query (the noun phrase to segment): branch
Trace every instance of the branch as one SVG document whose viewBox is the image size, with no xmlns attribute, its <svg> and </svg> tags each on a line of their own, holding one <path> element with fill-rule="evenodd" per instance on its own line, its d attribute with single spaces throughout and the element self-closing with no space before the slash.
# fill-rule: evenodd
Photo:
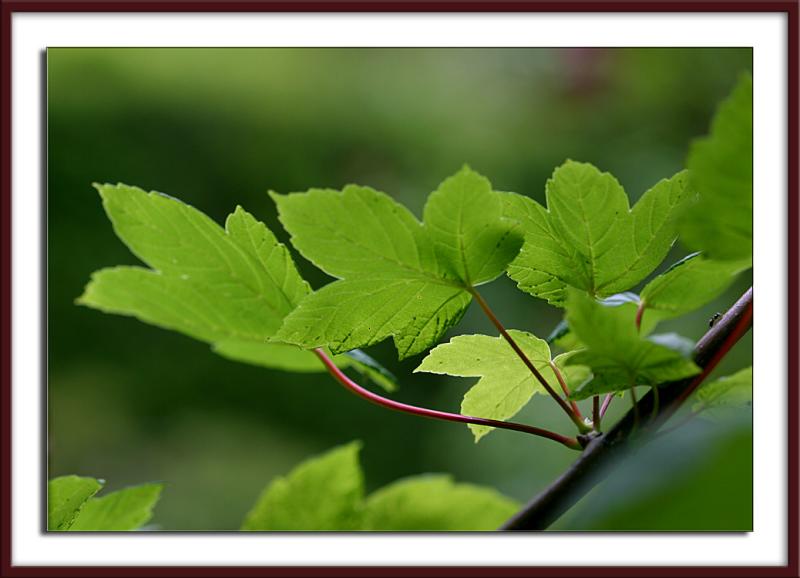
<svg viewBox="0 0 800 578">
<path fill-rule="evenodd" d="M 402 412 L 429 418 L 513 430 L 553 440 L 571 449 L 580 451 L 583 447 L 577 438 L 564 436 L 552 431 L 523 424 L 457 414 L 410 405 L 392 400 L 373 393 L 352 380 L 339 369 L 322 348 L 318 348 L 313 350 L 332 376 L 347 389 L 366 400 L 380 406 Z"/>
<path fill-rule="evenodd" d="M 508 531 L 544 530 L 570 508 L 609 473 L 612 462 L 626 450 L 634 427 L 635 415 L 632 409 L 607 433 L 598 435 L 589 441 L 582 455 L 572 464 L 570 468 L 499 529 Z M 752 286 L 701 339 L 694 349 L 694 362 L 704 370 L 697 376 L 660 386 L 660 409 L 656 408 L 656 417 L 646 429 L 654 432 L 668 420 L 733 346 L 751 327 L 753 314 Z M 639 403 L 639 410 L 646 415 L 654 410 L 654 395 L 650 391 Z"/>
</svg>

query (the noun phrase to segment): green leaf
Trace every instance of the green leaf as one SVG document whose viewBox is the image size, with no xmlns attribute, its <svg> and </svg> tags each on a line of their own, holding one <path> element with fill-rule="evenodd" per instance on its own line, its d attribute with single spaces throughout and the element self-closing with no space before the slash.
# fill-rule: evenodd
<svg viewBox="0 0 800 578">
<path fill-rule="evenodd" d="M 401 480 L 379 489 L 368 498 L 364 514 L 363 530 L 394 532 L 413 531 L 489 531 L 495 530 L 519 509 L 519 504 L 493 490 L 468 484 L 455 484 L 449 475 L 427 475 Z"/>
<path fill-rule="evenodd" d="M 120 184 L 116 185 L 96 185 L 117 234 L 136 255 L 152 268 L 124 267 L 101 271 L 95 276 L 78 302 L 112 312 L 136 316 L 147 322 L 184 332 L 193 337 L 208 341 L 229 338 L 265 340 L 274 334 L 284 317 L 310 289 L 298 274 L 286 248 L 278 242 L 269 230 L 240 207 L 229 217 L 224 230 L 201 212 L 173 198 Z"/>
<path fill-rule="evenodd" d="M 625 390 L 640 384 L 654 385 L 690 376 L 699 372 L 699 368 L 679 350 L 664 346 L 662 339 L 653 340 L 639 335 L 635 325 L 635 311 L 629 308 L 617 307 L 605 307 L 580 291 L 570 290 L 567 309 L 567 321 L 585 348 L 576 352 L 566 361 L 567 365 L 581 365 L 591 367 L 594 378 L 572 394 L 573 399 L 581 399 L 602 393 Z"/>
<path fill-rule="evenodd" d="M 125 531 L 136 530 L 148 522 L 152 516 L 152 511 L 159 498 L 164 484 L 152 483 L 128 488 L 110 493 L 102 497 L 89 499 L 79 513 L 69 531 Z"/>
<path fill-rule="evenodd" d="M 278 207 L 280 221 L 291 236 L 292 245 L 306 258 L 329 275 L 339 278 L 346 278 L 373 273 L 396 273 L 400 270 L 410 276 L 432 277 L 438 280 L 441 276 L 433 246 L 423 226 L 410 211 L 385 194 L 368 187 L 348 185 L 341 192 L 329 189 L 311 189 L 306 192 L 283 195 L 269 192 Z"/>
<path fill-rule="evenodd" d="M 80 511 L 87 501 L 102 488 L 103 482 L 93 478 L 70 475 L 49 480 L 47 497 L 48 513 L 48 519 L 47 526 L 49 531 L 66 531 L 72 526 Z"/>
<path fill-rule="evenodd" d="M 570 329 L 569 324 L 565 318 L 560 321 L 548 337 L 547 342 L 566 351 L 572 351 L 583 347 L 577 336 Z M 624 315 L 635 318 L 640 302 L 639 294 L 631 292 L 626 292 L 606 297 L 598 302 L 606 307 L 618 307 L 625 311 Z M 660 311 L 651 311 L 649 315 L 643 316 L 639 333 L 643 336 L 649 335 L 664 317 Z"/>
<path fill-rule="evenodd" d="M 422 475 L 398 481 L 378 490 L 365 500 L 363 490 L 363 476 L 358 460 L 361 443 L 352 442 L 305 461 L 284 478 L 278 478 L 266 488 L 245 520 L 242 530 L 253 531 L 480 531 L 494 530 L 519 508 L 518 504 L 491 489 L 467 484 L 456 484 L 447 476 Z"/>
<path fill-rule="evenodd" d="M 693 143 L 687 161 L 693 185 L 700 195 L 699 201 L 684 216 L 681 226 L 681 238 L 686 245 L 695 250 L 702 250 L 712 259 L 729 260 L 752 259 L 753 146 L 752 89 L 752 78 L 748 75 L 743 75 L 730 96 L 720 105 L 711 125 L 711 130 L 708 136 Z"/>
<path fill-rule="evenodd" d="M 487 281 L 500 274 L 519 248 L 520 240 L 515 232 L 516 225 L 504 218 L 500 197 L 483 177 L 465 167 L 431 195 L 425 209 L 425 225 L 418 222 L 410 212 L 383 193 L 368 188 L 351 185 L 340 191 L 313 189 L 305 193 L 294 193 L 284 196 L 271 193 L 278 207 L 281 221 L 292 236 L 292 242 L 304 256 L 326 272 L 340 278 L 305 298 L 285 320 L 275 339 L 307 348 L 328 346 L 334 354 L 370 345 L 392 336 L 401 359 L 422 352 L 437 342 L 447 330 L 460 320 L 471 299 L 470 289 L 475 284 Z"/>
<path fill-rule="evenodd" d="M 616 269 L 617 256 L 614 249 L 620 244 L 620 240 L 629 236 L 630 222 L 625 218 L 629 212 L 628 198 L 619 182 L 608 173 L 602 173 L 592 165 L 569 161 L 556 170 L 546 186 L 546 195 L 551 229 L 556 235 L 561 244 L 571 255 L 570 264 L 574 265 L 575 269 L 567 270 L 563 263 L 558 277 L 570 285 L 585 289 L 594 295 L 599 287 L 613 278 L 609 273 Z"/>
<path fill-rule="evenodd" d="M 504 195 L 505 214 L 519 221 L 525 234 L 525 242 L 517 257 L 508 268 L 508 274 L 522 290 L 562 307 L 566 298 L 565 286 L 578 288 L 598 297 L 608 296 L 628 289 L 642 280 L 663 260 L 676 238 L 676 217 L 691 198 L 686 171 L 659 182 L 644 194 L 631 211 L 625 191 L 612 175 L 600 171 L 590 164 L 568 161 L 556 170 L 546 186 L 547 210 L 531 199 L 510 193 Z"/>
<path fill-rule="evenodd" d="M 275 339 L 308 348 L 326 346 L 335 354 L 377 343 L 391 336 L 401 359 L 424 351 L 441 338 L 446 330 L 458 323 L 471 300 L 471 295 L 463 289 L 421 279 L 409 279 L 402 275 L 382 274 L 356 280 L 337 281 L 318 290 L 303 301 L 293 313 L 289 315 Z"/>
<path fill-rule="evenodd" d="M 713 418 L 718 418 L 722 410 L 747 406 L 752 403 L 752 366 L 741 370 L 729 376 L 723 377 L 701 386 L 695 395 L 697 401 L 692 406 L 693 411 L 701 411 Z"/>
<path fill-rule="evenodd" d="M 526 405 L 534 393 L 547 393 L 520 358 L 503 338 L 483 335 L 463 335 L 452 338 L 449 342 L 435 347 L 414 371 L 466 377 L 480 377 L 477 383 L 465 394 L 461 407 L 462 413 L 473 416 L 501 420 L 505 420 L 513 416 Z M 509 333 L 544 377 L 555 382 L 555 377 L 549 365 L 551 359 L 549 347 L 545 341 L 523 331 L 509 330 Z M 494 428 L 472 424 L 468 424 L 477 442 Z"/>
<path fill-rule="evenodd" d="M 693 197 L 689 184 L 689 176 L 687 171 L 681 171 L 669 179 L 663 179 L 646 192 L 638 201 L 630 213 L 633 239 L 622 239 L 614 250 L 617 259 L 624 262 L 623 268 L 614 270 L 611 280 L 598 287 L 597 295 L 606 295 L 624 291 L 634 286 L 646 277 L 663 261 L 676 239 L 677 218 Z"/>
<path fill-rule="evenodd" d="M 491 183 L 484 177 L 465 166 L 459 172 L 444 181 L 429 197 L 424 209 L 424 223 L 434 244 L 438 259 L 445 271 L 468 286 L 475 286 L 490 281 L 503 273 L 506 267 L 517 254 L 523 241 L 510 221 L 503 217 L 504 210 L 501 196 L 492 191 Z"/>
<path fill-rule="evenodd" d="M 364 492 L 363 475 L 357 458 L 361 447 L 360 442 L 351 442 L 301 464 L 286 476 L 275 480 L 265 488 L 254 507 L 247 515 L 242 527 L 246 531 L 345 531 L 358 529 Z"/>
<path fill-rule="evenodd" d="M 269 352 L 275 354 L 270 366 L 289 369 L 305 364 L 303 352 L 290 353 L 287 346 L 270 348 L 265 343 L 280 326 L 284 318 L 311 289 L 299 275 L 288 251 L 261 222 L 239 207 L 227 218 L 225 230 L 198 210 L 166 195 L 120 184 L 116 185 L 96 185 L 117 234 L 132 252 L 152 268 L 124 266 L 104 269 L 94 273 L 78 303 L 111 313 L 133 316 L 147 323 L 180 332 L 196 339 L 214 344 L 214 350 L 239 360 L 258 350 L 263 365 Z"/>
<path fill-rule="evenodd" d="M 749 261 L 717 261 L 706 259 L 698 253 L 694 253 L 675 263 L 663 274 L 656 277 L 646 285 L 641 294 L 645 309 L 643 319 L 649 317 L 648 311 L 658 311 L 661 318 L 679 316 L 699 308 L 715 298 L 728 288 L 738 273 L 750 267 Z"/>
<path fill-rule="evenodd" d="M 577 390 L 581 386 L 588 380 L 592 378 L 592 374 L 589 367 L 580 365 L 569 365 L 568 361 L 577 351 L 568 351 L 553 358 L 553 362 L 558 368 L 567 385 L 570 392 Z"/>
</svg>

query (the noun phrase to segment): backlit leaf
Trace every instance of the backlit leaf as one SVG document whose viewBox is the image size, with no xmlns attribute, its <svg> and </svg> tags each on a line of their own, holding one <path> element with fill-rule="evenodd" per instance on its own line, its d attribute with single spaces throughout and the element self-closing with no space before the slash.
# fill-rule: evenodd
<svg viewBox="0 0 800 578">
<path fill-rule="evenodd" d="M 362 444 L 358 442 L 352 442 L 302 463 L 285 477 L 277 478 L 265 488 L 254 507 L 247 515 L 242 527 L 246 531 L 316 531 L 335 530 L 342 531 L 358 529 L 364 493 L 363 475 L 357 458 Z"/>
<path fill-rule="evenodd" d="M 694 310 L 714 299 L 730 286 L 738 273 L 750 267 L 749 261 L 717 261 L 706 259 L 697 252 L 677 262 L 664 273 L 656 277 L 646 285 L 641 294 L 645 309 L 643 319 L 651 316 L 650 312 L 656 312 L 662 318 L 679 316 Z"/>
<path fill-rule="evenodd" d="M 508 274 L 522 290 L 562 307 L 566 298 L 565 286 L 581 289 L 594 296 L 603 297 L 627 290 L 642 280 L 663 260 L 676 238 L 676 218 L 691 198 L 686 171 L 659 182 L 644 194 L 631 210 L 626 192 L 612 175 L 600 171 L 590 164 L 568 161 L 556 170 L 546 186 L 547 210 L 530 198 L 508 193 L 503 196 L 507 216 L 519 221 L 525 236 L 525 242 L 517 257 L 508 268 Z"/>
<path fill-rule="evenodd" d="M 68 531 L 75 521 L 80 511 L 85 505 L 88 500 L 102 488 L 103 482 L 93 478 L 70 475 L 52 479 L 48 483 L 47 503 L 48 515 L 47 527 L 49 531 Z"/>
<path fill-rule="evenodd" d="M 573 399 L 582 399 L 601 393 L 625 390 L 637 385 L 654 385 L 690 376 L 699 372 L 699 368 L 681 351 L 665 346 L 662 339 L 642 337 L 635 327 L 635 311 L 629 308 L 617 307 L 605 307 L 580 291 L 570 290 L 567 310 L 567 321 L 585 348 L 577 351 L 566 361 L 566 365 L 581 365 L 590 367 L 594 377 L 572 395 Z"/>
<path fill-rule="evenodd" d="M 341 278 L 305 298 L 286 319 L 275 340 L 310 348 L 326 346 L 336 353 L 370 345 L 392 336 L 400 358 L 420 353 L 434 345 L 446 331 L 460 320 L 471 299 L 470 288 L 498 276 L 515 255 L 521 242 L 514 223 L 504 218 L 502 201 L 486 179 L 465 167 L 431 194 L 424 210 L 425 223 L 418 222 L 409 211 L 383 193 L 368 188 L 351 185 L 340 191 L 314 189 L 308 192 L 283 195 L 272 194 L 278 206 L 281 221 L 292 236 L 292 242 L 305 257 L 330 274 Z"/>
<path fill-rule="evenodd" d="M 128 531 L 138 529 L 147 523 L 152 516 L 152 511 L 159 498 L 164 484 L 152 483 L 132 487 L 113 492 L 101 497 L 95 497 L 88 500 L 69 529 L 71 531 Z"/>
<path fill-rule="evenodd" d="M 311 289 L 297 271 L 288 251 L 261 222 L 239 207 L 228 218 L 224 229 L 198 210 L 166 195 L 120 184 L 116 185 L 96 185 L 115 231 L 135 255 L 152 268 L 121 266 L 97 271 L 77 302 L 106 312 L 133 316 L 147 323 L 173 330 L 212 344 L 215 350 L 230 358 L 247 361 L 257 355 L 260 365 L 299 371 L 310 368 L 314 355 L 289 346 L 267 345 L 267 341 L 281 325 L 283 319 Z M 317 361 L 317 371 L 325 368 Z"/>
<path fill-rule="evenodd" d="M 519 504 L 494 490 L 469 484 L 455 484 L 449 475 L 429 475 L 409 478 L 395 482 L 376 491 L 366 501 L 363 530 L 392 532 L 415 531 L 494 531 L 519 509 Z"/>
<path fill-rule="evenodd" d="M 466 377 L 479 377 L 478 382 L 465 394 L 460 411 L 466 415 L 501 420 L 505 420 L 515 415 L 530 399 L 533 393 L 547 393 L 527 367 L 503 338 L 483 335 L 463 335 L 452 338 L 448 343 L 439 345 L 431 351 L 415 371 Z M 509 330 L 509 333 L 543 376 L 555 384 L 555 377 L 549 365 L 551 359 L 549 347 L 545 341 L 523 331 Z M 495 428 L 472 424 L 468 424 L 477 441 Z"/>
<path fill-rule="evenodd" d="M 363 491 L 363 475 L 358 459 L 360 443 L 353 442 L 307 460 L 292 470 L 289 474 L 270 483 L 246 518 L 242 530 L 250 531 L 494 531 L 519 508 L 519 504 L 492 489 L 469 484 L 455 483 L 448 475 L 421 475 L 403 479 L 378 489 L 365 499 Z"/>
</svg>

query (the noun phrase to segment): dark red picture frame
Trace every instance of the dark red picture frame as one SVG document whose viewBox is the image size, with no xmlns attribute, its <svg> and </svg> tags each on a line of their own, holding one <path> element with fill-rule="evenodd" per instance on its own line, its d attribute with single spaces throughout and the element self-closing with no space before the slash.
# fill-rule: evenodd
<svg viewBox="0 0 800 578">
<path fill-rule="evenodd" d="M 2 370 L 0 388 L 0 556 L 0 576 L 16 577 L 51 576 L 187 577 L 304 576 L 420 576 L 458 577 L 489 576 L 497 577 L 556 576 L 631 577 L 635 576 L 778 577 L 798 577 L 798 444 L 800 416 L 798 410 L 798 297 L 799 230 L 798 213 L 798 21 L 800 13 L 798 0 L 767 1 L 604 1 L 479 1 L 337 1 L 202 0 L 157 2 L 144 0 L 98 1 L 76 0 L 0 0 L 2 4 L 0 31 L 2 58 L 0 62 L 2 107 L 0 121 L 1 148 L 0 213 L 2 268 L 0 282 L 2 297 L 0 313 Z M 12 535 L 11 528 L 11 314 L 12 310 L 11 291 L 11 122 L 13 112 L 11 106 L 12 14 L 24 12 L 288 12 L 693 12 L 714 12 L 786 13 L 788 20 L 787 46 L 788 160 L 788 361 L 788 565 L 780 567 L 730 567 L 726 566 L 676 567 L 402 567 L 198 567 L 191 566 L 147 567 L 53 567 L 13 566 L 11 558 Z"/>
</svg>

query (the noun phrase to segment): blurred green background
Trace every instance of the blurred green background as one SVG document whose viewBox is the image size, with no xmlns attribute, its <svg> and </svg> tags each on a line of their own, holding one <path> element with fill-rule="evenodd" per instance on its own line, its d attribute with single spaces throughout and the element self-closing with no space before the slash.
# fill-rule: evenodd
<svg viewBox="0 0 800 578">
<path fill-rule="evenodd" d="M 519 500 L 527 500 L 553 480 L 577 455 L 551 442 L 498 430 L 476 445 L 466 427 L 388 412 L 346 393 L 325 374 L 295 375 L 233 363 L 213 354 L 205 344 L 126 318 L 105 315 L 73 304 L 92 272 L 104 266 L 137 263 L 113 232 L 91 182 L 123 182 L 172 194 L 221 221 L 240 203 L 287 241 L 266 190 L 285 192 L 358 183 L 386 191 L 419 215 L 427 194 L 465 162 L 491 179 L 496 189 L 525 193 L 542 202 L 546 177 L 567 158 L 591 162 L 615 175 L 635 201 L 649 186 L 683 168 L 690 140 L 706 132 L 716 104 L 730 92 L 739 73 L 751 69 L 750 49 L 91 49 L 48 49 L 48 143 L 49 477 L 71 473 L 105 478 L 110 489 L 151 480 L 168 482 L 153 521 L 162 530 L 235 530 L 265 484 L 307 457 L 356 438 L 366 442 L 362 458 L 369 490 L 400 477 L 425 472 L 452 472 L 458 480 L 490 485 Z M 720 426 L 700 422 L 641 451 L 556 525 L 556 529 L 749 529 L 752 523 L 750 414 Z M 399 400 L 455 411 L 471 380 L 411 373 L 421 358 L 398 362 L 390 343 L 370 348 L 370 352 L 400 377 Z M 503 277 L 482 289 L 505 325 L 546 336 L 560 318 L 560 311 L 517 291 L 511 281 Z M 696 313 L 666 325 L 696 340 L 706 329 L 709 316 L 731 304 L 751 280 L 745 275 L 723 296 Z M 570 425 L 550 400 L 537 396 L 518 419 L 569 433 Z M 751 337 L 746 336 L 716 373 L 729 373 L 751 362 Z M 452 334 L 494 331 L 474 305 Z M 316 288 L 330 280 L 295 253 L 302 273 Z M 628 403 L 613 403 L 609 422 L 628 408 Z M 676 246 L 667 264 L 688 253 Z"/>
</svg>

